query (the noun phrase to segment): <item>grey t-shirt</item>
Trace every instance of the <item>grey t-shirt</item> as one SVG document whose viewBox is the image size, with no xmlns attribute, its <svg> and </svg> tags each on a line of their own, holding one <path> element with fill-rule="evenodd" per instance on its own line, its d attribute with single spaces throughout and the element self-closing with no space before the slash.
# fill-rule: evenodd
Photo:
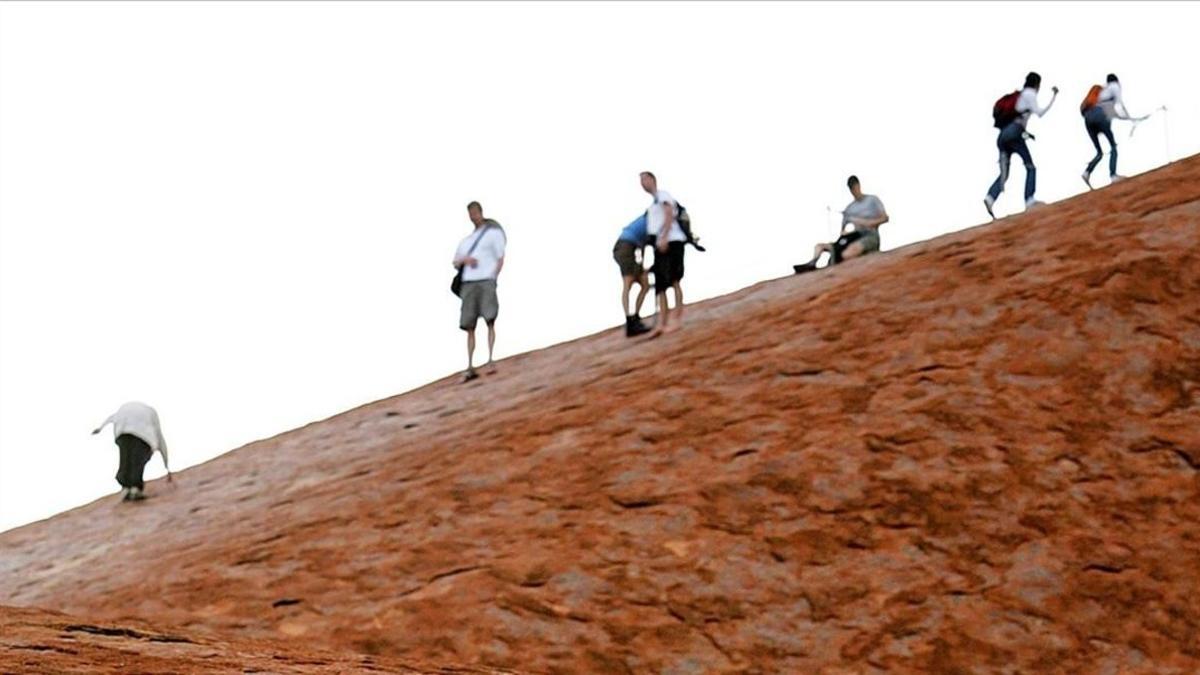
<svg viewBox="0 0 1200 675">
<path fill-rule="evenodd" d="M 851 222 L 852 219 L 873 219 L 881 217 L 885 212 L 884 206 L 881 200 L 877 196 L 865 194 L 861 198 L 851 202 L 843 211 L 844 216 L 843 224 Z"/>
</svg>

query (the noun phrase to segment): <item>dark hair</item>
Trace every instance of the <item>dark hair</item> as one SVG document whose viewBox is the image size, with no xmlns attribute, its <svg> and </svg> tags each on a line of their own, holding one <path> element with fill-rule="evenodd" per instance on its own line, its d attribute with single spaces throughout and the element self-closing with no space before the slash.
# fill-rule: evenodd
<svg viewBox="0 0 1200 675">
<path fill-rule="evenodd" d="M 467 206 L 468 210 L 474 209 L 478 210 L 482 213 L 482 208 L 479 202 L 475 201 L 471 201 Z"/>
<path fill-rule="evenodd" d="M 651 179 L 656 181 L 656 175 L 649 171 L 644 171 L 640 173 L 651 178 Z"/>
<path fill-rule="evenodd" d="M 1107 83 L 1119 82 L 1118 78 L 1115 74 L 1111 73 L 1107 75 Z"/>
<path fill-rule="evenodd" d="M 854 187 L 860 184 L 859 178 L 855 175 L 851 175 L 847 180 L 847 187 L 852 189 Z"/>
<path fill-rule="evenodd" d="M 1024 87 L 1028 88 L 1032 88 L 1036 89 L 1040 87 L 1041 80 L 1041 76 L 1036 72 L 1031 71 L 1026 75 Z"/>
</svg>

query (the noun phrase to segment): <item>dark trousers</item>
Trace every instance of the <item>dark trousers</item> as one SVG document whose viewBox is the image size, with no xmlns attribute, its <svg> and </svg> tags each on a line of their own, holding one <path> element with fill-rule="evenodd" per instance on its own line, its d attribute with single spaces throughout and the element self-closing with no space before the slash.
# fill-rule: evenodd
<svg viewBox="0 0 1200 675">
<path fill-rule="evenodd" d="M 997 199 L 1003 190 L 1008 178 L 1012 154 L 1020 156 L 1024 163 L 1026 171 L 1026 175 L 1024 196 L 1027 202 L 1031 200 L 1035 192 L 1036 184 L 1036 170 L 1024 136 L 1025 129 L 1017 122 L 1012 122 L 1002 130 L 997 139 L 997 145 L 999 152 L 1000 174 L 987 193 L 993 200 Z"/>
<path fill-rule="evenodd" d="M 144 468 L 152 455 L 152 451 L 148 444 L 140 438 L 129 434 L 122 434 L 115 439 L 120 451 L 120 461 L 116 479 L 123 488 L 144 488 L 143 477 Z"/>
<path fill-rule="evenodd" d="M 1095 106 L 1087 111 L 1084 117 L 1086 129 L 1090 139 L 1096 151 L 1096 156 L 1087 164 L 1087 172 L 1089 176 L 1102 159 L 1103 154 L 1098 136 L 1103 135 L 1107 138 L 1110 148 L 1110 158 L 1109 163 L 1110 175 L 1116 175 L 1118 154 L 1117 147 L 1111 127 L 1111 121 L 1101 107 Z"/>
</svg>

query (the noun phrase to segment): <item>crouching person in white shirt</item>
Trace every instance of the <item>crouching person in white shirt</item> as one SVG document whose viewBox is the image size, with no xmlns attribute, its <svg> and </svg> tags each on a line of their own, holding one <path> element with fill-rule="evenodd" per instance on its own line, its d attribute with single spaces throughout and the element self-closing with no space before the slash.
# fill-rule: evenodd
<svg viewBox="0 0 1200 675">
<path fill-rule="evenodd" d="M 98 434 L 108 424 L 113 424 L 114 438 L 120 452 L 119 466 L 116 479 L 122 487 L 124 501 L 138 501 L 145 498 L 143 475 L 145 465 L 156 450 L 161 454 L 164 466 L 167 470 L 167 481 L 172 480 L 168 462 L 167 445 L 163 436 L 157 412 L 151 406 L 138 402 L 127 402 L 93 431 L 93 435 Z"/>
</svg>

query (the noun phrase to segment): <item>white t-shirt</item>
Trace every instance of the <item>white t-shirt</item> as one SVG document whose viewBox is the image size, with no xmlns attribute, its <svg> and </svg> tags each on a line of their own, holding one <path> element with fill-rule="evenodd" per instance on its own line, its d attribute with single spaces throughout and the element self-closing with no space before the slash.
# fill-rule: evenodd
<svg viewBox="0 0 1200 675">
<path fill-rule="evenodd" d="M 456 251 L 455 259 L 466 257 L 477 237 L 482 238 L 469 255 L 477 260 L 477 264 L 473 267 L 469 265 L 464 266 L 462 280 L 467 282 L 497 279 L 500 262 L 505 255 L 506 243 L 506 236 L 502 228 L 494 221 L 485 221 L 485 225 L 477 229 L 461 241 Z M 488 222 L 492 223 L 491 227 L 486 227 Z"/>
<path fill-rule="evenodd" d="M 138 402 L 128 402 L 121 406 L 118 411 L 107 418 L 97 429 L 98 431 L 110 423 L 113 425 L 114 437 L 118 437 L 124 434 L 129 434 L 137 437 L 146 442 L 152 451 L 157 451 L 162 454 L 165 467 L 167 463 L 167 445 L 162 433 L 157 413 L 151 406 Z"/>
<path fill-rule="evenodd" d="M 875 219 L 880 217 L 884 214 L 885 210 L 881 200 L 876 196 L 867 194 L 863 194 L 862 198 L 851 202 L 843 211 L 843 225 L 850 223 L 852 219 Z M 874 229 L 872 228 L 859 227 L 856 224 L 855 229 L 859 230 Z"/>
<path fill-rule="evenodd" d="M 648 208 L 647 219 L 647 234 L 652 237 L 657 237 L 663 226 L 666 218 L 661 205 L 667 203 L 671 205 L 672 212 L 677 219 L 679 210 L 674 199 L 666 190 L 658 190 L 655 195 L 653 204 Z M 676 241 L 681 242 L 686 241 L 686 236 L 677 220 L 672 220 L 672 225 L 667 237 L 669 241 Z"/>
<path fill-rule="evenodd" d="M 1111 82 L 1104 86 L 1098 98 L 1098 105 L 1102 108 L 1109 119 L 1119 117 L 1118 112 L 1128 117 L 1122 98 L 1121 89 L 1119 82 Z M 1116 106 L 1120 106 L 1119 112 Z"/>
<path fill-rule="evenodd" d="M 1031 88 L 1024 88 L 1021 92 L 1015 107 L 1018 114 L 1018 120 L 1023 127 L 1027 126 L 1030 119 L 1034 114 L 1040 117 L 1044 115 L 1050 108 L 1050 104 L 1044 107 L 1039 107 L 1038 102 L 1038 91 Z"/>
</svg>

